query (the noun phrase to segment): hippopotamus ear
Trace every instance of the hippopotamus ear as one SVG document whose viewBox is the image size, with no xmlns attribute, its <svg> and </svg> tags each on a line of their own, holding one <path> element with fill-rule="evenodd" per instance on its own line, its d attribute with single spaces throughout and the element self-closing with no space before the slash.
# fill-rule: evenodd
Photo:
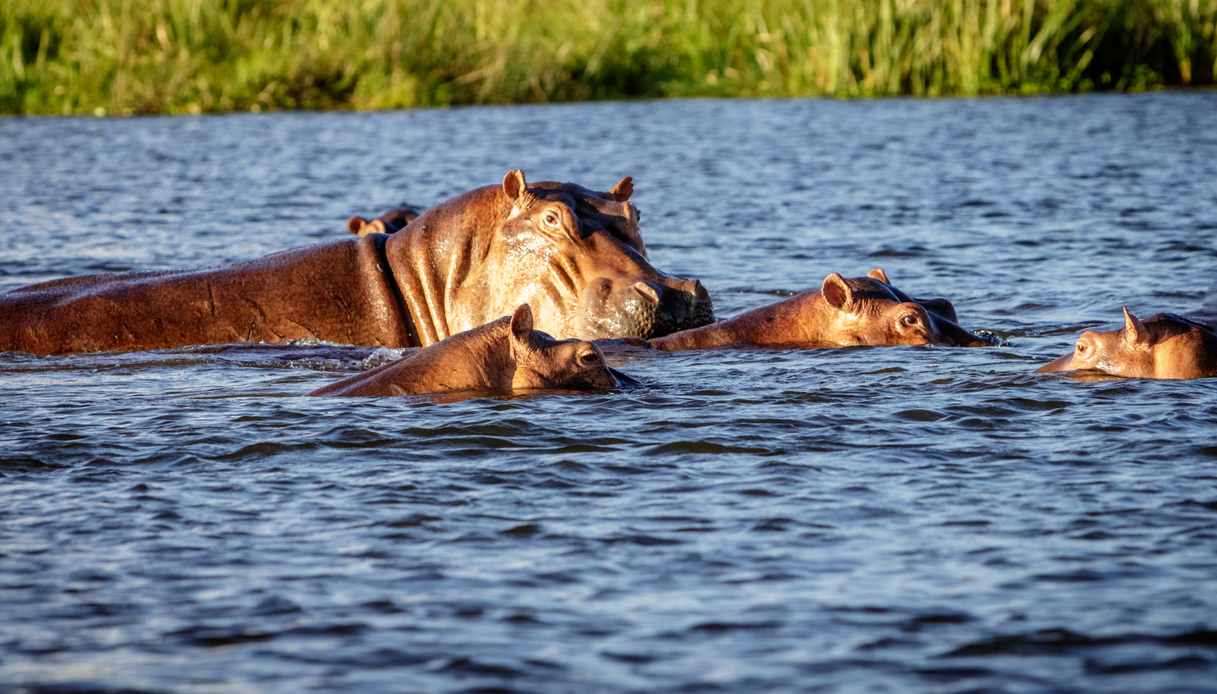
<svg viewBox="0 0 1217 694">
<path fill-rule="evenodd" d="M 354 215 L 349 218 L 347 224 L 348 231 L 352 234 L 356 235 L 360 235 L 361 232 L 366 224 L 368 223 L 366 219 L 358 215 Z"/>
<path fill-rule="evenodd" d="M 839 310 L 847 310 L 853 304 L 853 291 L 843 276 L 835 272 L 827 274 L 822 283 L 821 292 L 823 297 L 830 305 Z"/>
<path fill-rule="evenodd" d="M 522 304 L 514 310 L 511 318 L 510 325 L 513 338 L 528 345 L 533 329 L 533 315 L 529 304 Z"/>
<path fill-rule="evenodd" d="M 880 267 L 875 267 L 868 272 L 868 277 L 890 285 L 891 283 L 884 270 Z"/>
<path fill-rule="evenodd" d="M 518 200 L 526 191 L 527 185 L 524 173 L 521 169 L 512 169 L 507 172 L 504 177 L 502 183 L 503 192 L 512 200 Z"/>
<path fill-rule="evenodd" d="M 1143 345 L 1148 343 L 1149 335 L 1143 323 L 1136 317 L 1124 305 L 1123 310 L 1124 323 L 1123 334 L 1124 341 L 1131 345 Z"/>
<path fill-rule="evenodd" d="M 609 193 L 612 198 L 619 202 L 626 202 L 631 197 L 633 190 L 633 182 L 631 176 L 626 176 L 621 179 L 610 189 Z"/>
</svg>

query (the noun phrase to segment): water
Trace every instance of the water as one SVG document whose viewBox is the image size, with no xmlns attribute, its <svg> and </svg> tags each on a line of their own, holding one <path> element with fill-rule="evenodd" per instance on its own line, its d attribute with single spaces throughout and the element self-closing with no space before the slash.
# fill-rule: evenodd
<svg viewBox="0 0 1217 694">
<path fill-rule="evenodd" d="M 1032 370 L 1067 350 L 1082 328 L 1118 325 L 1122 303 L 1139 313 L 1213 311 L 1217 243 L 1217 93 L 1020 100 L 669 102 L 362 114 L 302 114 L 131 120 L 0 119 L 0 289 L 78 273 L 214 265 L 344 235 L 344 218 L 406 201 L 423 205 L 500 178 L 507 168 L 601 188 L 630 173 L 653 261 L 667 271 L 702 278 L 723 317 L 818 283 L 830 270 L 856 276 L 879 264 L 906 292 L 952 298 L 965 326 L 992 330 L 1010 343 L 998 349 L 867 349 L 813 352 L 744 350 L 619 358 L 615 364 L 645 383 L 628 393 L 441 402 L 422 398 L 321 401 L 302 394 L 387 356 L 362 349 L 293 346 L 55 357 L 0 355 L 0 686 L 60 692 L 96 688 L 172 691 L 759 690 L 894 691 L 1214 691 L 1217 657 L 1217 382 L 1077 381 Z"/>
</svg>

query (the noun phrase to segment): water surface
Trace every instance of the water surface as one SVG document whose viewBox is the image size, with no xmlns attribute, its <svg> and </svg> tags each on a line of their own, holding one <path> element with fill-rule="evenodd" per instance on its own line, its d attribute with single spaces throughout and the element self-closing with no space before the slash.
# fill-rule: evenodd
<svg viewBox="0 0 1217 694">
<path fill-rule="evenodd" d="M 1217 664 L 1217 382 L 1078 381 L 1032 372 L 1089 327 L 1117 327 L 1123 303 L 1137 313 L 1213 311 L 1217 262 L 1217 93 L 1012 100 L 662 102 L 365 114 L 300 114 L 132 120 L 0 119 L 0 290 L 71 274 L 216 265 L 345 235 L 344 218 L 406 201 L 424 205 L 500 178 L 506 169 L 603 188 L 631 174 L 652 260 L 665 271 L 702 278 L 722 317 L 817 284 L 830 270 L 858 276 L 879 265 L 908 293 L 952 298 L 965 325 L 992 331 L 1009 342 L 995 349 L 892 348 L 810 352 L 737 350 L 618 359 L 645 387 L 615 394 L 437 402 L 423 398 L 321 401 L 303 393 L 393 355 L 325 346 L 214 348 L 45 358 L 0 354 L 0 687 L 53 691 L 99 688 L 163 691 L 767 690 L 894 691 L 1212 691 Z"/>
</svg>

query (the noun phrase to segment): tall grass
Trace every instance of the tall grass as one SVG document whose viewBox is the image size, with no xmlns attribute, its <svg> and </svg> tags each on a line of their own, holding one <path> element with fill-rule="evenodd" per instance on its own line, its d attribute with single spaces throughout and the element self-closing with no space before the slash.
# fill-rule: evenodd
<svg viewBox="0 0 1217 694">
<path fill-rule="evenodd" d="M 811 96 L 962 95 L 1144 89 L 1172 85 L 1212 85 L 1217 59 L 1217 0 L 449 0 L 1 0 L 0 5 L 0 112 L 142 114 L 274 109 L 389 108 L 439 105 L 677 96 Z"/>
</svg>

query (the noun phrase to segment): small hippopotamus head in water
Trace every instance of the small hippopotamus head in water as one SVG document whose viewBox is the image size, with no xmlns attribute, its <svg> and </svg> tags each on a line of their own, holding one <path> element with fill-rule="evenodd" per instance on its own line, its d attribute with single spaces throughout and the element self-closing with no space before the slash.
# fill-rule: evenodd
<svg viewBox="0 0 1217 694">
<path fill-rule="evenodd" d="M 1086 331 L 1079 336 L 1073 352 L 1039 368 L 1039 372 L 1090 370 L 1116 376 L 1135 378 L 1184 379 L 1217 376 L 1217 334 L 1209 327 L 1174 314 L 1158 314 L 1142 321 L 1124 307 L 1124 324 L 1122 328 L 1110 331 Z"/>
<path fill-rule="evenodd" d="M 499 394 L 546 389 L 586 390 L 612 389 L 636 382 L 608 367 L 599 348 L 594 343 L 572 339 L 559 341 L 534 328 L 532 310 L 525 304 L 516 308 L 513 314 L 447 338 L 398 361 L 389 363 L 318 389 L 312 395 L 345 396 L 382 396 L 451 393 L 494 393 Z"/>
<path fill-rule="evenodd" d="M 709 323 L 714 319 L 711 298 L 699 281 L 666 275 L 649 264 L 637 225 L 638 211 L 628 200 L 633 184 L 627 176 L 604 197 L 572 184 L 545 183 L 529 189 L 521 171 L 509 172 L 503 182 L 503 192 L 515 202 L 501 233 L 513 268 L 537 262 L 537 271 L 518 274 L 528 278 L 521 283 L 528 298 L 545 316 L 562 316 L 561 320 L 546 326 L 558 333 L 588 339 L 655 336 Z"/>
<path fill-rule="evenodd" d="M 828 318 L 829 332 L 844 345 L 920 345 L 987 346 L 991 343 L 964 329 L 955 322 L 955 309 L 947 299 L 914 300 L 893 287 L 882 269 L 875 269 L 868 277 L 847 279 L 834 272 L 826 276 L 821 285 L 821 294 L 825 303 L 832 309 Z"/>
<path fill-rule="evenodd" d="M 408 204 L 404 204 L 399 207 L 393 208 L 370 220 L 358 215 L 354 215 L 348 219 L 347 226 L 349 233 L 361 237 L 375 233 L 393 234 L 402 229 L 421 214 L 422 209 Z"/>
<path fill-rule="evenodd" d="M 650 347 L 668 351 L 746 346 L 814 349 L 858 346 L 919 345 L 986 346 L 989 342 L 959 326 L 954 320 L 954 307 L 945 299 L 913 299 L 893 287 L 882 269 L 875 269 L 868 277 L 846 278 L 835 272 L 825 276 L 819 291 L 807 291 L 783 300 L 754 309 L 722 322 L 649 340 Z"/>
<path fill-rule="evenodd" d="M 556 340 L 544 332 L 534 330 L 531 311 L 526 304 L 519 307 L 511 317 L 509 345 L 515 368 L 511 380 L 512 391 L 544 389 L 614 389 L 620 387 L 626 378 L 608 367 L 602 352 L 594 343 L 578 339 Z"/>
</svg>

